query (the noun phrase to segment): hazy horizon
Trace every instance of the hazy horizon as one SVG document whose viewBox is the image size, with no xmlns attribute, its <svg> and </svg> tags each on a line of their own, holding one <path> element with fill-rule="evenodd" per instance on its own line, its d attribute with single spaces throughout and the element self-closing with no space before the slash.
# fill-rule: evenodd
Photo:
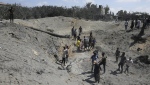
<svg viewBox="0 0 150 85">
<path fill-rule="evenodd" d="M 129 12 L 137 12 L 135 11 L 142 12 L 146 12 L 150 14 L 150 7 L 149 9 L 150 4 L 150 0 L 104 0 L 106 1 L 102 0 L 54 0 L 56 1 L 50 0 L 31 0 L 33 1 L 29 0 L 0 0 L 0 2 L 11 4 L 17 3 L 22 5 L 23 6 L 31 7 L 38 6 L 46 5 L 61 6 L 67 7 L 69 8 L 73 6 L 78 6 L 82 7 L 86 5 L 86 3 L 91 2 L 94 4 L 97 4 L 97 6 L 100 5 L 106 6 L 107 5 L 109 6 L 111 11 L 115 13 L 116 13 L 120 10 L 125 10 Z"/>
</svg>

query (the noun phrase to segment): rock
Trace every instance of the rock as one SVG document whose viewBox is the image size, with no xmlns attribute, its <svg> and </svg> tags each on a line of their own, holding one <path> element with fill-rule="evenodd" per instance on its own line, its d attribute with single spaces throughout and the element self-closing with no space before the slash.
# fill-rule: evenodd
<svg viewBox="0 0 150 85">
<path fill-rule="evenodd" d="M 136 58 L 138 59 L 136 61 L 138 61 L 139 60 L 141 63 L 150 64 L 149 56 L 147 55 L 143 55 Z"/>
<path fill-rule="evenodd" d="M 47 29 L 47 31 L 51 32 L 55 32 L 54 31 L 53 29 Z"/>
<path fill-rule="evenodd" d="M 143 49 L 139 48 L 138 47 L 137 51 L 141 51 Z"/>
</svg>

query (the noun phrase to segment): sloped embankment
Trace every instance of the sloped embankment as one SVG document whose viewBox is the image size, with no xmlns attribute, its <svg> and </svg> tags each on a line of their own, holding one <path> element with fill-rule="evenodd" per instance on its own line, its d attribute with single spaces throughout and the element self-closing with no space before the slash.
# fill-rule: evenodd
<svg viewBox="0 0 150 85">
<path fill-rule="evenodd" d="M 63 40 L 60 38 L 51 36 L 51 35 L 28 28 L 21 25 L 12 24 L 8 23 L 0 23 L 0 85 L 51 85 L 51 82 L 56 85 L 60 84 L 60 83 L 64 85 L 66 84 L 66 80 L 68 80 L 68 73 L 65 71 L 60 71 L 56 68 L 59 66 L 56 66 L 53 56 L 53 54 L 58 53 L 60 53 L 60 48 L 62 44 Z M 57 82 L 58 79 L 60 82 Z M 57 69 L 58 71 L 56 72 Z"/>
</svg>

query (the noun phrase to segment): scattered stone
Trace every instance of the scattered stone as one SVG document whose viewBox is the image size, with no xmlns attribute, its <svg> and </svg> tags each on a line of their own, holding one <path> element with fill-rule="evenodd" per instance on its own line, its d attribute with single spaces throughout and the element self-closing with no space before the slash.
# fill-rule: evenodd
<svg viewBox="0 0 150 85">
<path fill-rule="evenodd" d="M 35 72 L 40 75 L 45 72 L 42 70 Z"/>
<path fill-rule="evenodd" d="M 47 31 L 51 32 L 55 32 L 54 31 L 53 29 L 47 29 Z"/>
<path fill-rule="evenodd" d="M 137 57 L 135 60 L 136 64 L 137 62 L 138 61 L 142 62 L 140 63 L 150 64 L 150 60 L 148 55 L 144 55 Z"/>
<path fill-rule="evenodd" d="M 143 49 L 139 48 L 138 47 L 137 51 L 141 51 Z"/>
</svg>

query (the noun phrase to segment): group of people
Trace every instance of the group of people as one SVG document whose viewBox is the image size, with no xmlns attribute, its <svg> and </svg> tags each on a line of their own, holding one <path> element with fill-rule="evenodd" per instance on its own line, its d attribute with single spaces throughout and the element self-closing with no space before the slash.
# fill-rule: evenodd
<svg viewBox="0 0 150 85">
<path fill-rule="evenodd" d="M 76 28 L 75 30 L 74 25 L 72 29 L 71 28 L 71 33 L 75 40 L 76 40 L 76 38 L 81 35 L 82 31 L 82 27 L 80 25 L 79 29 L 79 33 L 77 37 L 77 30 Z"/>
<path fill-rule="evenodd" d="M 98 57 L 98 51 L 96 51 L 98 50 L 94 51 L 92 56 L 91 57 L 92 63 L 92 67 L 91 72 L 93 73 L 94 72 L 95 83 L 96 82 L 98 82 L 99 84 L 100 78 L 100 70 L 102 70 L 101 67 L 102 64 L 103 66 L 103 73 L 105 73 L 106 61 L 107 55 L 106 57 L 104 52 L 102 52 L 102 57 L 100 57 L 102 58 Z"/>
<path fill-rule="evenodd" d="M 115 53 L 116 59 L 116 63 L 118 63 L 118 59 L 120 58 L 120 61 L 118 65 L 118 69 L 116 70 L 120 71 L 121 74 L 123 71 L 124 65 L 126 65 L 125 71 L 124 71 L 126 74 L 126 71 L 128 75 L 129 71 L 129 67 L 132 65 L 133 61 L 131 57 L 130 56 L 128 60 L 125 56 L 125 52 L 122 52 L 122 55 L 120 57 L 120 52 L 118 47 Z M 120 69 L 121 67 L 121 71 Z"/>
<path fill-rule="evenodd" d="M 81 39 L 82 28 L 80 25 L 79 30 L 78 37 L 77 35 L 77 31 L 76 28 L 75 30 L 73 26 L 71 33 L 72 31 L 72 35 L 76 41 L 77 51 L 82 51 L 84 48 L 84 51 L 87 50 L 93 49 L 95 46 L 96 40 L 93 36 L 92 31 L 91 31 L 89 36 L 84 36 L 84 39 Z"/>
<path fill-rule="evenodd" d="M 140 19 L 138 20 L 137 18 L 136 20 L 132 19 L 131 22 L 131 24 L 130 27 L 132 31 L 133 29 L 134 28 L 140 29 L 141 27 L 144 28 L 142 27 L 147 28 L 148 28 L 150 24 L 150 18 L 145 19 L 147 18 L 143 19 L 142 23 Z M 129 23 L 127 19 L 126 19 L 124 24 L 125 28 L 126 32 L 129 24 Z M 142 24 L 143 21 L 143 26 Z"/>
<path fill-rule="evenodd" d="M 67 45 L 63 47 L 63 50 L 62 61 L 61 63 L 65 66 L 65 65 L 68 61 L 69 53 L 69 45 L 68 47 Z"/>
<path fill-rule="evenodd" d="M 101 59 L 98 55 L 98 51 L 96 51 L 98 50 L 94 51 L 92 57 L 91 55 L 92 65 L 91 72 L 93 73 L 94 72 L 95 83 L 96 82 L 98 82 L 99 84 L 100 78 L 100 71 L 103 70 L 103 74 L 104 73 L 106 72 L 106 61 L 107 57 L 103 51 L 101 55 L 102 56 Z M 127 74 L 127 76 L 129 72 L 129 68 L 133 63 L 133 61 L 131 57 L 130 57 L 127 59 L 125 55 L 125 52 L 122 52 L 121 56 L 120 53 L 119 49 L 118 47 L 115 53 L 116 58 L 116 62 L 118 65 L 118 69 L 116 70 L 121 72 L 119 73 L 123 73 L 123 72 Z M 120 60 L 118 64 L 118 62 L 119 58 Z M 101 67 L 102 64 L 103 68 L 103 69 Z M 123 69 L 124 67 L 125 69 L 126 70 Z"/>
</svg>

